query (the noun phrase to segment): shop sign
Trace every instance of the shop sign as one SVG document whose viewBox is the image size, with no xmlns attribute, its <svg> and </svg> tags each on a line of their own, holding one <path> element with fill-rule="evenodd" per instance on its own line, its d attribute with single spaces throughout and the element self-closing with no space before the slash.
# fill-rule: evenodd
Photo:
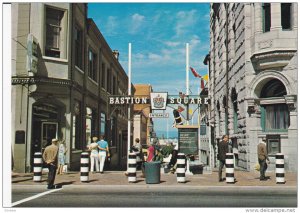
<svg viewBox="0 0 300 213">
<path fill-rule="evenodd" d="M 38 44 L 37 40 L 32 34 L 28 34 L 27 43 L 27 60 L 26 67 L 28 72 L 30 72 L 37 73 L 38 65 Z"/>
<path fill-rule="evenodd" d="M 150 99 L 146 96 L 142 96 L 138 97 L 134 96 L 109 96 L 108 101 L 109 104 L 112 105 L 134 104 L 151 104 L 151 109 L 154 110 L 165 110 L 167 104 L 198 104 L 196 105 L 202 104 L 206 105 L 209 104 L 209 99 L 207 96 L 185 97 L 183 98 L 179 97 L 175 97 L 173 96 L 168 98 L 168 93 L 155 92 L 150 94 Z"/>
<path fill-rule="evenodd" d="M 151 118 L 169 118 L 169 113 L 150 113 L 149 116 Z"/>
</svg>

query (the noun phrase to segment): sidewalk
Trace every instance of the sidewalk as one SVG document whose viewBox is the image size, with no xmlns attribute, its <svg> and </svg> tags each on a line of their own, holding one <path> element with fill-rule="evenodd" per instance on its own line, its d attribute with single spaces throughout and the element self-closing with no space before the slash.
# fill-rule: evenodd
<svg viewBox="0 0 300 213">
<path fill-rule="evenodd" d="M 171 185 L 178 186 L 184 185 L 185 186 L 189 185 L 192 186 L 276 186 L 278 187 L 293 186 L 297 187 L 297 173 L 290 173 L 292 172 L 285 173 L 285 184 L 276 184 L 276 177 L 275 172 L 267 172 L 266 176 L 270 178 L 266 181 L 259 181 L 259 172 L 235 171 L 236 183 L 232 184 L 226 183 L 226 181 L 222 182 L 218 182 L 218 171 L 213 171 L 212 173 L 208 173 L 192 175 L 186 175 L 186 183 L 178 183 L 177 181 L 176 174 L 165 174 L 161 173 L 160 184 L 162 186 L 167 186 Z M 137 179 L 136 183 L 128 183 L 128 177 L 124 176 L 124 171 L 104 171 L 104 174 L 98 173 L 89 173 L 89 182 L 80 182 L 80 172 L 71 172 L 61 175 L 57 175 L 55 180 L 55 184 L 64 185 L 128 185 L 132 186 L 137 185 L 147 185 L 144 178 L 140 177 L 142 173 L 141 171 L 137 171 Z M 33 173 L 12 173 L 12 185 L 47 185 L 47 173 L 43 172 L 42 178 L 42 182 L 33 182 Z M 223 177 L 225 176 L 225 172 L 223 172 Z"/>
</svg>

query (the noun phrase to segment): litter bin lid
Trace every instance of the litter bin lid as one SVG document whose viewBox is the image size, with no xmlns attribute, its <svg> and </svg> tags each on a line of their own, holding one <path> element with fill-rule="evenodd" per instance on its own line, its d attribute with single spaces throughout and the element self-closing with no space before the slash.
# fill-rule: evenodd
<svg viewBox="0 0 300 213">
<path fill-rule="evenodd" d="M 158 161 L 153 161 L 149 162 L 144 162 L 147 164 L 160 164 L 162 162 Z"/>
</svg>

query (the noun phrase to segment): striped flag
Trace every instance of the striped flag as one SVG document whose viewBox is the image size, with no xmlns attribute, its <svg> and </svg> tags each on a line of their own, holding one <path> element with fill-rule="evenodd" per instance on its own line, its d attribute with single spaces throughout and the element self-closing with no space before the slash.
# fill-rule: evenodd
<svg viewBox="0 0 300 213">
<path fill-rule="evenodd" d="M 200 76 L 196 71 L 196 70 L 191 67 L 190 68 L 192 72 L 195 77 L 201 78 L 201 74 Z"/>
</svg>

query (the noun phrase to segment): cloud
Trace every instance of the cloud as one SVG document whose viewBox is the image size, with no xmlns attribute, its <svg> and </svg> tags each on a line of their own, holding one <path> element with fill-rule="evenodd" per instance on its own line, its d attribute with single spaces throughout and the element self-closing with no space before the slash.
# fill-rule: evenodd
<svg viewBox="0 0 300 213">
<path fill-rule="evenodd" d="M 136 34 L 138 32 L 145 22 L 145 16 L 141 15 L 137 13 L 135 13 L 135 14 L 131 16 L 131 24 L 130 28 L 131 27 L 129 32 L 132 34 Z"/>
<path fill-rule="evenodd" d="M 166 41 L 165 44 L 170 47 L 176 47 L 181 44 L 179 43 L 181 42 L 178 42 Z"/>
<path fill-rule="evenodd" d="M 113 16 L 109 16 L 107 19 L 106 28 L 107 34 L 110 35 L 115 35 L 117 33 L 118 25 L 117 17 Z"/>
<path fill-rule="evenodd" d="M 196 10 L 192 10 L 190 11 L 179 11 L 176 15 L 177 20 L 176 23 L 175 28 L 176 36 L 180 36 L 187 33 L 188 31 L 189 33 L 192 27 L 197 21 L 197 15 Z"/>
</svg>

